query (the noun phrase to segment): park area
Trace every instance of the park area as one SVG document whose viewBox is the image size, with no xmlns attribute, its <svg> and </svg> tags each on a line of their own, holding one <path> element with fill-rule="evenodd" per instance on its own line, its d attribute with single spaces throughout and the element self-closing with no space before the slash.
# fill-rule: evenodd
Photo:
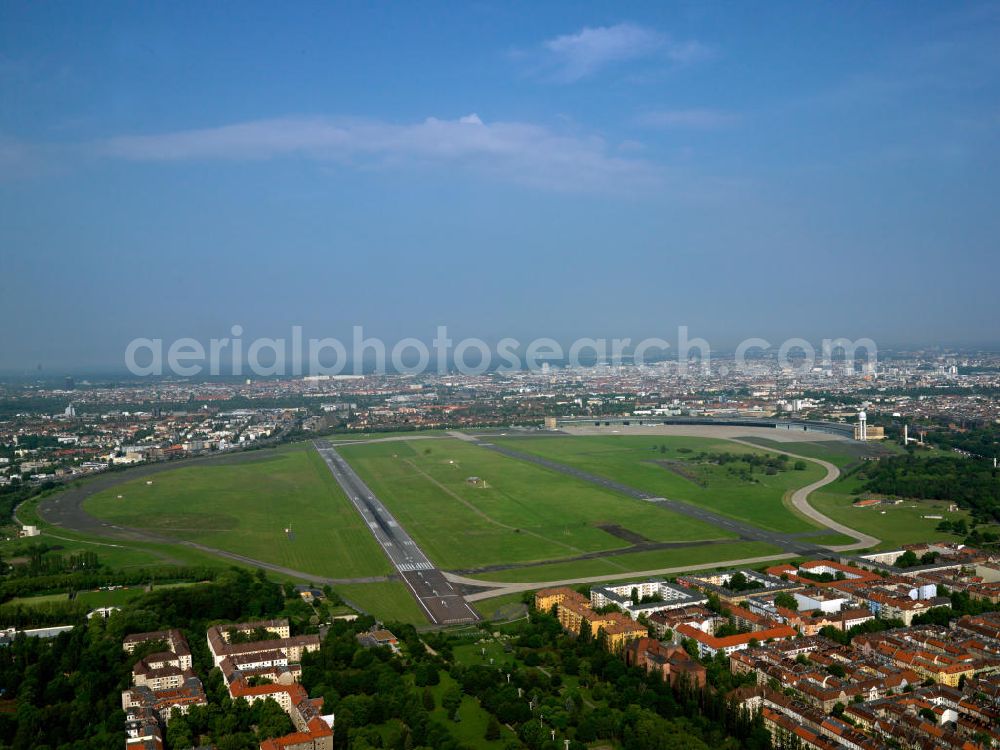
<svg viewBox="0 0 1000 750">
<path fill-rule="evenodd" d="M 816 532 L 817 526 L 792 510 L 785 500 L 787 493 L 824 477 L 824 469 L 811 461 L 796 462 L 793 458 L 777 463 L 786 465 L 771 474 L 763 463 L 756 465 L 740 460 L 744 456 L 765 461 L 778 458 L 779 454 L 744 444 L 721 439 L 683 436 L 578 436 L 498 439 L 498 444 L 553 460 L 616 481 L 661 497 L 684 501 L 756 526 L 783 533 Z"/>
<path fill-rule="evenodd" d="M 771 545 L 737 539 L 733 531 L 625 496 L 608 488 L 454 438 L 418 439 L 346 444 L 337 449 L 437 565 L 494 580 L 531 581 L 583 575 L 603 575 L 774 554 L 780 550 Z M 184 467 L 125 482 L 87 498 L 84 510 L 109 523 L 148 531 L 170 540 L 189 541 L 318 576 L 340 579 L 387 575 L 393 571 L 368 529 L 311 445 L 297 444 L 239 463 Z M 787 507 L 789 492 L 824 475 L 821 466 L 784 459 L 776 471 L 766 468 L 778 455 L 764 449 L 713 438 L 643 436 L 565 437 L 496 440 L 520 451 L 537 454 L 663 497 L 684 501 L 767 529 L 789 533 L 821 531 Z"/>
<path fill-rule="evenodd" d="M 416 434 L 389 441 L 343 441 L 337 449 L 437 566 L 482 580 L 531 583 L 592 576 L 626 576 L 639 572 L 777 555 L 781 550 L 772 544 L 739 538 L 730 530 L 622 494 L 610 488 L 439 433 L 430 441 Z M 263 453 L 255 460 L 178 468 L 125 482 L 90 496 L 84 510 L 108 523 L 154 533 L 181 553 L 206 553 L 177 543 L 190 542 L 331 580 L 382 577 L 376 582 L 340 582 L 336 590 L 357 606 L 386 618 L 422 622 L 422 612 L 403 583 L 388 578 L 394 571 L 367 527 L 311 444 L 302 443 Z M 882 539 L 882 548 L 939 537 L 927 515 L 967 516 L 927 501 L 865 511 L 852 506 L 861 485 L 849 472 L 862 461 L 858 446 L 848 441 L 798 443 L 757 440 L 755 445 L 713 437 L 641 435 L 560 436 L 492 437 L 495 444 L 564 464 L 657 496 L 686 503 L 774 532 L 806 535 L 818 544 L 845 543 L 849 538 L 820 528 L 790 507 L 790 493 L 825 476 L 823 466 L 795 456 L 828 460 L 846 475 L 812 495 L 811 504 L 832 518 Z M 498 610 L 489 600 L 476 604 L 488 616 Z M 782 459 L 779 450 L 797 455 Z"/>
<path fill-rule="evenodd" d="M 152 478 L 129 481 L 89 497 L 83 508 L 94 516 L 117 525 L 145 530 L 179 541 L 190 541 L 323 577 L 344 578 L 385 575 L 391 567 L 360 516 L 341 491 L 323 461 L 310 444 L 300 444 L 262 455 L 259 460 L 229 464 L 185 467 L 156 474 Z"/>
<path fill-rule="evenodd" d="M 342 446 L 338 450 L 434 562 L 445 569 L 453 570 L 572 558 L 586 554 L 628 548 L 640 538 L 655 542 L 681 542 L 734 539 L 733 533 L 622 495 L 617 492 L 455 439 L 377 443 Z"/>
</svg>

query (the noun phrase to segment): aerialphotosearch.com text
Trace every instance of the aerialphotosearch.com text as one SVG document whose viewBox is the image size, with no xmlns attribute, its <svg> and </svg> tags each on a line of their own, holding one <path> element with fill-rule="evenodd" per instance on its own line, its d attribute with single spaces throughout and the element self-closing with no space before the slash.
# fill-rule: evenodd
<svg viewBox="0 0 1000 750">
<path fill-rule="evenodd" d="M 445 325 L 438 326 L 429 344 L 419 338 L 407 337 L 391 342 L 365 335 L 363 326 L 354 325 L 349 343 L 336 338 L 305 338 L 302 326 L 292 326 L 288 337 L 259 337 L 244 341 L 242 325 L 232 325 L 228 336 L 203 341 L 186 337 L 169 341 L 159 338 L 135 338 L 125 347 L 125 366 L 135 376 L 230 376 L 285 377 L 334 375 L 456 373 L 471 375 L 495 372 L 539 371 L 547 364 L 583 368 L 599 365 L 629 363 L 640 366 L 672 359 L 682 374 L 692 367 L 703 373 L 710 365 L 713 351 L 707 339 L 690 336 L 688 326 L 678 326 L 674 342 L 654 336 L 634 341 L 630 338 L 577 338 L 567 346 L 548 336 L 525 341 L 506 336 L 491 346 L 483 339 L 471 337 L 453 341 Z M 780 367 L 805 373 L 818 365 L 828 367 L 835 361 L 848 368 L 877 361 L 877 348 L 873 339 L 824 338 L 818 349 L 805 338 L 790 338 L 776 343 L 757 336 L 742 340 L 725 367 L 747 372 L 750 363 L 764 356 L 775 359 Z"/>
</svg>

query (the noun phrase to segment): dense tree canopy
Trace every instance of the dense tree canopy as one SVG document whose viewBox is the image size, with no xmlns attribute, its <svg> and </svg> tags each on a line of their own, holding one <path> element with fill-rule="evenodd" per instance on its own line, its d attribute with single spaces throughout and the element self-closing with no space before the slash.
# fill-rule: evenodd
<svg viewBox="0 0 1000 750">
<path fill-rule="evenodd" d="M 883 495 L 929 499 L 950 500 L 969 510 L 977 517 L 1000 522 L 1000 478 L 991 461 L 950 455 L 922 456 L 909 454 L 868 463 L 858 473 L 867 480 L 865 490 Z"/>
</svg>

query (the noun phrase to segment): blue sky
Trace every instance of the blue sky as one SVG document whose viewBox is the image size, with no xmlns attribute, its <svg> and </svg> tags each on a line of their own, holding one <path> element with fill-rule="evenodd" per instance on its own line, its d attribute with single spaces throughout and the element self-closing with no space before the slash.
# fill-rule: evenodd
<svg viewBox="0 0 1000 750">
<path fill-rule="evenodd" d="M 0 12 L 0 310 L 5 319 L 0 369 L 117 365 L 132 337 L 224 336 L 237 323 L 252 335 L 286 335 L 290 325 L 305 325 L 307 335 L 348 337 L 352 324 L 385 338 L 430 337 L 438 324 L 463 337 L 663 336 L 672 340 L 679 324 L 723 347 L 748 336 L 871 337 L 880 342 L 997 342 L 1000 214 L 1000 3 L 457 3 L 453 4 L 3 3 Z"/>
</svg>

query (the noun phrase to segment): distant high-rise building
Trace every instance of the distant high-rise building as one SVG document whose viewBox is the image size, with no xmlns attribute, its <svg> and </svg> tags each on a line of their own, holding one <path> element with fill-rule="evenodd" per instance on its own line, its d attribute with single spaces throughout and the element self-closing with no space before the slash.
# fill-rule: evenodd
<svg viewBox="0 0 1000 750">
<path fill-rule="evenodd" d="M 75 382 L 73 376 L 65 376 L 64 386 L 65 390 L 71 391 L 75 389 Z"/>
<path fill-rule="evenodd" d="M 64 416 L 71 418 L 76 418 L 76 413 L 74 405 L 71 402 L 64 411 Z"/>
</svg>

